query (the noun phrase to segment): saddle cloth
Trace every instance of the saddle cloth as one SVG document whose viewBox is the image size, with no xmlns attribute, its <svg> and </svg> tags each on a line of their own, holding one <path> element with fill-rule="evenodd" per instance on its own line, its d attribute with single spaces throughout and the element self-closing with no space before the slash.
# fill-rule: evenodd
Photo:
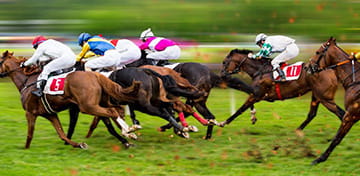
<svg viewBox="0 0 360 176">
<path fill-rule="evenodd" d="M 69 73 L 74 72 L 72 71 L 70 72 L 65 73 L 55 76 L 53 76 L 48 79 L 43 92 L 46 94 L 55 95 L 59 95 L 64 94 L 64 85 L 66 77 Z"/>
<path fill-rule="evenodd" d="M 282 67 L 281 68 L 283 71 L 286 77 L 286 81 L 288 81 L 297 80 L 300 76 L 302 68 L 302 66 L 303 62 L 296 62 L 296 63 Z M 273 77 L 276 80 L 280 79 L 280 77 L 277 71 L 275 71 L 277 70 L 273 71 Z"/>
</svg>

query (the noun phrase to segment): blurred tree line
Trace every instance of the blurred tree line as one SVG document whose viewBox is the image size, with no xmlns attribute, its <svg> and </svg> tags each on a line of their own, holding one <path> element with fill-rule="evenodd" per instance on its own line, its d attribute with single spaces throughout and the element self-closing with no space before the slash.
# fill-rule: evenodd
<svg viewBox="0 0 360 176">
<path fill-rule="evenodd" d="M 325 40 L 331 35 L 343 41 L 350 42 L 360 42 L 359 14 L 360 0 L 277 0 L 273 1 L 259 0 L 101 0 L 0 0 L 1 9 L 0 14 L 0 33 L 13 32 L 27 32 L 39 34 L 44 33 L 64 33 L 75 35 L 85 32 L 123 37 L 138 37 L 141 32 L 150 26 L 155 33 L 161 36 L 174 37 L 203 42 L 227 42 L 252 41 L 254 36 L 258 33 L 294 35 L 303 36 L 306 40 L 321 41 Z M 249 35 L 253 38 L 243 38 Z"/>
</svg>

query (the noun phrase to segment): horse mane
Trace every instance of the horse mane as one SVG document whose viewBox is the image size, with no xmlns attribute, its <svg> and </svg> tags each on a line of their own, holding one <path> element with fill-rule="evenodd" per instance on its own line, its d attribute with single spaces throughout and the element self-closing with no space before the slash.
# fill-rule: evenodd
<svg viewBox="0 0 360 176">
<path fill-rule="evenodd" d="M 234 49 L 230 51 L 230 55 L 234 54 L 235 53 L 242 54 L 246 54 L 246 55 L 250 53 L 254 53 L 253 52 L 252 50 L 244 49 L 236 49 L 238 48 Z"/>
</svg>

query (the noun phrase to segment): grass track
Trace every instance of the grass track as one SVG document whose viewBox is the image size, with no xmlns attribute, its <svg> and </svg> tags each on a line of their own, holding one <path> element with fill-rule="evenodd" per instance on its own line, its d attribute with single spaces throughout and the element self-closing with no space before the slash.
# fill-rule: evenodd
<svg viewBox="0 0 360 176">
<path fill-rule="evenodd" d="M 11 82 L 6 82 L 3 78 L 0 84 L 0 175 L 8 176 L 17 175 L 27 176 L 70 175 L 102 176 L 109 175 L 213 175 L 245 176 L 250 175 L 274 175 L 278 176 L 301 175 L 358 175 L 360 168 L 359 160 L 360 156 L 359 148 L 360 144 L 359 125 L 355 125 L 349 134 L 335 150 L 327 162 L 314 166 L 309 166 L 312 160 L 328 147 L 329 141 L 335 134 L 339 124 L 339 120 L 321 105 L 317 117 L 305 130 L 305 137 L 301 138 L 295 135 L 294 130 L 303 121 L 307 114 L 310 100 L 310 95 L 284 101 L 278 101 L 273 103 L 263 102 L 256 104 L 258 121 L 256 125 L 251 125 L 249 118 L 249 110 L 228 126 L 224 128 L 215 127 L 213 139 L 209 141 L 201 140 L 205 133 L 205 128 L 191 118 L 188 122 L 199 127 L 200 133 L 191 133 L 191 139 L 187 140 L 174 136 L 172 131 L 161 133 L 156 131 L 157 127 L 165 122 L 159 118 L 138 113 L 139 119 L 142 123 L 144 129 L 138 132 L 140 139 L 132 142 L 137 146 L 126 151 L 118 141 L 107 132 L 103 124 L 96 129 L 93 136 L 88 139 L 84 138 L 91 121 L 91 116 L 81 115 L 73 139 L 78 142 L 86 142 L 89 146 L 88 150 L 75 149 L 69 146 L 64 145 L 49 122 L 43 118 L 38 118 L 36 125 L 35 135 L 30 150 L 24 149 L 27 130 L 26 121 L 20 102 L 19 94 Z M 230 96 L 234 94 L 237 108 L 245 101 L 246 95 L 238 91 L 226 89 L 213 89 L 208 105 L 219 121 L 225 120 L 230 114 Z M 65 111 L 59 114 L 66 131 L 68 123 L 68 115 Z M 343 91 L 337 93 L 337 102 L 343 107 Z"/>
</svg>

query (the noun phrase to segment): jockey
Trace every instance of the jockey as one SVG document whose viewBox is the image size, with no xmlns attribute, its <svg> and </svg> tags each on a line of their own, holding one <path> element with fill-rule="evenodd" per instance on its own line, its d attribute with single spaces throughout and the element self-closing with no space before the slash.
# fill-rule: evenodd
<svg viewBox="0 0 360 176">
<path fill-rule="evenodd" d="M 144 50 L 148 53 L 147 54 L 146 58 L 149 59 L 152 65 L 161 65 L 161 62 L 165 62 L 170 59 L 177 59 L 179 58 L 181 54 L 181 50 L 179 46 L 173 41 L 172 40 L 161 37 L 155 37 L 153 33 L 149 27 L 148 29 L 142 32 L 140 36 L 140 41 L 141 39 L 144 43 L 140 45 L 140 50 Z"/>
<path fill-rule="evenodd" d="M 254 55 L 250 54 L 249 55 L 250 58 L 255 58 L 268 57 L 274 53 L 281 53 L 275 57 L 271 62 L 273 69 L 277 71 L 281 77 L 281 81 L 285 81 L 285 75 L 283 71 L 282 71 L 280 67 L 280 63 L 285 62 L 291 59 L 296 57 L 299 53 L 299 49 L 297 45 L 295 44 L 295 40 L 291 38 L 282 35 L 268 36 L 263 33 L 261 33 L 256 36 L 255 42 L 261 49 L 258 53 Z"/>
<path fill-rule="evenodd" d="M 78 38 L 78 44 L 82 47 L 82 51 L 78 55 L 76 60 L 79 61 L 83 58 L 92 56 L 96 55 L 100 56 L 93 59 L 89 60 L 85 63 L 85 71 L 91 71 L 91 69 L 95 69 L 109 67 L 122 67 L 140 58 L 141 54 L 140 54 L 133 50 L 139 50 L 135 43 L 133 46 L 131 41 L 125 40 L 120 40 L 111 42 L 102 37 L 97 35 L 93 36 L 87 33 L 81 33 Z M 134 54 L 132 57 L 128 55 Z M 114 44 L 119 45 L 115 47 Z M 90 55 L 88 54 L 91 50 Z M 134 49 L 135 44 L 136 48 Z"/>
<path fill-rule="evenodd" d="M 116 40 L 110 40 L 110 41 L 121 54 L 121 58 L 123 65 L 120 66 L 123 66 L 129 64 L 141 58 L 141 51 L 139 47 L 133 42 L 131 40 L 125 39 L 118 39 L 120 40 L 114 39 Z"/>
<path fill-rule="evenodd" d="M 43 90 L 46 84 L 48 77 L 51 72 L 63 69 L 69 68 L 75 65 L 76 56 L 73 51 L 69 47 L 62 43 L 58 41 L 52 39 L 48 39 L 43 36 L 36 36 L 32 43 L 34 49 L 36 50 L 32 57 L 25 62 L 21 64 L 21 67 L 29 66 L 38 62 L 51 61 L 45 65 L 41 73 L 37 79 L 37 90 L 33 91 L 33 94 L 39 97 L 43 95 Z"/>
</svg>

